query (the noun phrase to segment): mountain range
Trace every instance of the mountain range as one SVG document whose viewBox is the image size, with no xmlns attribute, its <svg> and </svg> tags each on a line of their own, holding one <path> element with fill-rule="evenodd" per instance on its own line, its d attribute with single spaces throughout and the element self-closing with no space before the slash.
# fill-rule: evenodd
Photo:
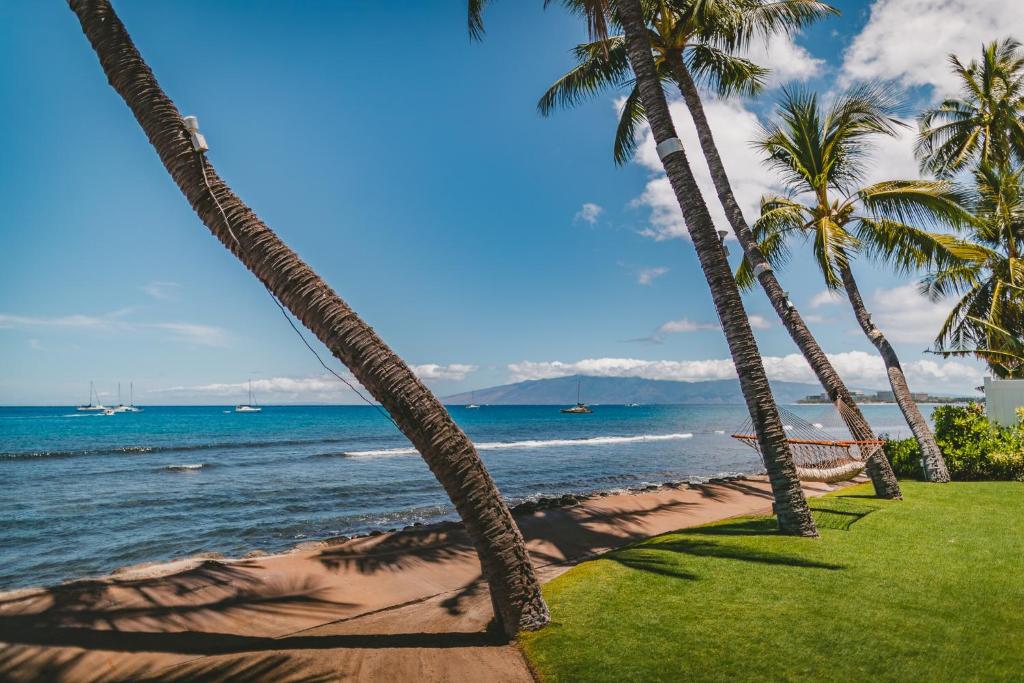
<svg viewBox="0 0 1024 683">
<path fill-rule="evenodd" d="M 528 405 L 571 405 L 576 403 L 577 383 L 580 387 L 580 400 L 589 404 L 740 404 L 744 402 L 738 379 L 711 380 L 695 382 L 647 379 L 636 377 L 606 377 L 574 375 L 540 380 L 530 380 L 451 395 L 444 398 L 443 402 L 451 404 Z M 773 381 L 771 387 L 778 403 L 793 403 L 806 396 L 823 392 L 818 384 L 781 381 Z"/>
</svg>

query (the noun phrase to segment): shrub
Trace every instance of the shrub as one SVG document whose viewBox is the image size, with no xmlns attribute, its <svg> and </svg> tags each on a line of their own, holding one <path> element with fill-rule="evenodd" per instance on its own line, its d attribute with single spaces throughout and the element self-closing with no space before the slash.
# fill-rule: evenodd
<svg viewBox="0 0 1024 683">
<path fill-rule="evenodd" d="M 933 413 L 936 441 L 943 453 L 952 479 L 961 481 L 990 479 L 1003 480 L 1024 480 L 1024 410 L 1018 412 L 1021 418 L 1016 426 L 1009 428 L 999 427 L 988 420 L 981 405 L 973 403 L 966 406 L 949 405 L 937 407 Z M 920 451 L 914 439 L 887 441 L 885 451 L 897 475 L 902 477 L 923 478 L 920 460 Z"/>
</svg>

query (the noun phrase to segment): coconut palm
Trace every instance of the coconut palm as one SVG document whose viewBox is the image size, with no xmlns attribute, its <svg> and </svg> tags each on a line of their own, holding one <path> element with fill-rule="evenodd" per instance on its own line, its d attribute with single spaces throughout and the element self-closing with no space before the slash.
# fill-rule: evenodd
<svg viewBox="0 0 1024 683">
<path fill-rule="evenodd" d="M 746 403 L 752 419 L 773 491 L 779 528 L 785 533 L 800 535 L 816 535 L 816 529 L 800 485 L 780 417 L 772 395 L 756 343 L 724 251 L 674 128 L 651 51 L 651 44 L 645 25 L 643 10 L 638 0 L 588 0 L 568 3 L 571 7 L 589 15 L 610 13 L 613 22 L 603 15 L 600 20 L 589 19 L 592 33 L 600 40 L 608 39 L 594 26 L 607 27 L 611 22 L 624 28 L 623 42 L 626 57 L 636 76 L 638 99 L 646 112 L 668 176 L 681 207 L 724 330 Z M 469 0 L 471 30 L 482 31 L 482 22 L 472 14 L 482 8 L 484 0 Z"/>
<path fill-rule="evenodd" d="M 649 0 L 643 4 L 658 75 L 662 82 L 677 86 L 689 110 L 721 204 L 743 250 L 772 306 L 843 418 L 855 440 L 873 440 L 875 436 L 864 415 L 764 258 L 734 195 L 706 115 L 697 82 L 723 96 L 756 93 L 768 71 L 734 53 L 749 47 L 753 38 L 766 39 L 776 33 L 791 32 L 835 10 L 828 5 L 811 0 Z M 620 35 L 575 47 L 576 66 L 557 81 L 542 96 L 537 106 L 542 115 L 548 115 L 557 107 L 572 106 L 603 89 L 628 87 L 615 136 L 613 155 L 617 164 L 625 163 L 635 151 L 637 126 L 646 118 L 626 55 L 624 38 Z M 868 461 L 867 468 L 877 495 L 887 498 L 900 498 L 900 486 L 883 451 L 879 450 Z"/>
<path fill-rule="evenodd" d="M 955 294 L 960 295 L 934 341 L 938 351 L 973 349 L 985 349 L 991 355 L 990 367 L 997 376 L 1002 376 L 1007 372 L 1005 359 L 995 354 L 1003 344 L 1004 332 L 1024 338 L 1024 204 L 1024 171 L 983 165 L 974 172 L 974 184 L 970 204 L 975 219 L 969 227 L 971 241 L 978 253 L 975 257 L 961 259 L 927 275 L 922 281 L 922 290 L 936 300 Z"/>
<path fill-rule="evenodd" d="M 854 256 L 862 252 L 906 273 L 933 264 L 945 265 L 963 258 L 976 258 L 979 252 L 948 234 L 930 232 L 914 224 L 931 223 L 960 226 L 971 220 L 963 206 L 965 198 L 950 181 L 937 180 L 894 180 L 861 186 L 871 139 L 879 135 L 895 135 L 903 124 L 895 118 L 896 100 L 890 89 L 875 85 L 863 85 L 847 91 L 826 108 L 819 105 L 817 95 L 800 90 L 786 91 L 779 108 L 779 122 L 766 123 L 756 144 L 770 165 L 789 184 L 790 196 L 765 196 L 753 231 L 765 256 L 778 269 L 789 259 L 791 238 L 800 237 L 811 243 L 814 260 L 830 290 L 845 290 L 859 325 L 883 358 L 896 400 L 920 446 L 928 481 L 949 481 L 945 463 L 928 424 L 913 401 L 897 355 L 879 328 L 872 322 L 850 266 Z M 753 273 L 745 262 L 737 275 L 741 285 L 751 285 Z"/>
<path fill-rule="evenodd" d="M 180 114 L 142 58 L 107 0 L 68 0 L 97 56 L 109 82 L 130 108 L 176 184 L 209 230 L 338 358 L 388 411 L 395 422 L 419 451 L 452 500 L 478 552 L 484 576 L 488 582 L 495 614 L 507 634 L 544 625 L 550 618 L 520 532 L 472 443 L 452 420 L 441 404 L 375 332 L 306 264 L 230 190 L 218 176 L 204 154 L 196 153 Z"/>
<path fill-rule="evenodd" d="M 926 111 L 919 119 L 919 135 L 915 151 L 924 169 L 938 175 L 950 175 L 977 165 L 1000 166 L 1024 159 L 1024 51 L 1016 40 L 1008 38 L 983 45 L 981 59 L 972 61 L 966 66 L 954 55 L 949 56 L 950 65 L 960 81 L 961 97 L 945 99 L 938 107 Z"/>
<path fill-rule="evenodd" d="M 972 356 L 986 362 L 995 376 L 1004 379 L 1024 379 L 1024 338 L 1018 329 L 1016 333 L 994 325 L 983 319 L 974 318 L 970 322 L 986 331 L 986 345 L 958 350 L 940 350 L 931 352 L 946 357 L 957 357 Z"/>
</svg>

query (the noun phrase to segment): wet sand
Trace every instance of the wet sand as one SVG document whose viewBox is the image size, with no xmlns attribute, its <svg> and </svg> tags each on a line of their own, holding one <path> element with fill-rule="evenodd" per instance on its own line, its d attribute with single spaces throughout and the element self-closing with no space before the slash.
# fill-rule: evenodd
<svg viewBox="0 0 1024 683">
<path fill-rule="evenodd" d="M 230 560 L 196 558 L 118 572 L 109 577 L 0 594 L 0 680 L 108 681 L 112 680 L 407 681 L 533 681 L 520 651 L 487 631 L 492 610 L 473 547 L 458 525 L 442 525 L 336 542 L 310 544 L 283 555 Z M 542 581 L 550 580 L 581 560 L 642 538 L 735 516 L 770 512 L 772 498 L 765 478 L 753 478 L 694 485 L 670 485 L 648 491 L 594 496 L 572 506 L 540 510 L 516 516 Z M 820 495 L 838 487 L 826 484 L 805 484 L 808 495 Z"/>
</svg>

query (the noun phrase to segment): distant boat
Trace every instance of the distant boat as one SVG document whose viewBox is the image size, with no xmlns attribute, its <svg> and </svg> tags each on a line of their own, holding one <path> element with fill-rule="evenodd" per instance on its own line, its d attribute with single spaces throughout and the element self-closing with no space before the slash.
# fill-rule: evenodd
<svg viewBox="0 0 1024 683">
<path fill-rule="evenodd" d="M 255 405 L 253 401 L 251 383 L 251 378 L 249 381 L 249 400 L 247 404 L 243 404 L 235 406 L 234 412 L 239 413 L 252 413 L 261 412 L 262 408 Z"/>
<path fill-rule="evenodd" d="M 108 410 L 107 408 L 98 402 L 98 395 L 95 394 L 93 381 L 90 381 L 90 389 L 89 404 L 76 406 L 78 411 L 87 412 L 102 412 Z"/>
<path fill-rule="evenodd" d="M 471 402 L 464 407 L 467 409 L 478 409 L 481 407 L 475 403 L 475 392 L 471 392 Z"/>
<path fill-rule="evenodd" d="M 641 405 L 638 403 L 629 403 L 624 406 L 626 407 L 638 407 Z"/>
<path fill-rule="evenodd" d="M 592 413 L 592 410 L 584 403 L 580 401 L 580 383 L 578 379 L 577 384 L 577 402 L 575 406 L 570 408 L 561 409 L 560 413 L 567 414 L 587 414 Z"/>
<path fill-rule="evenodd" d="M 134 406 L 133 389 L 133 381 L 130 385 L 130 405 L 124 405 L 121 400 L 120 382 L 118 385 L 118 405 L 113 410 L 114 413 L 134 413 L 141 412 L 141 409 Z"/>
</svg>

